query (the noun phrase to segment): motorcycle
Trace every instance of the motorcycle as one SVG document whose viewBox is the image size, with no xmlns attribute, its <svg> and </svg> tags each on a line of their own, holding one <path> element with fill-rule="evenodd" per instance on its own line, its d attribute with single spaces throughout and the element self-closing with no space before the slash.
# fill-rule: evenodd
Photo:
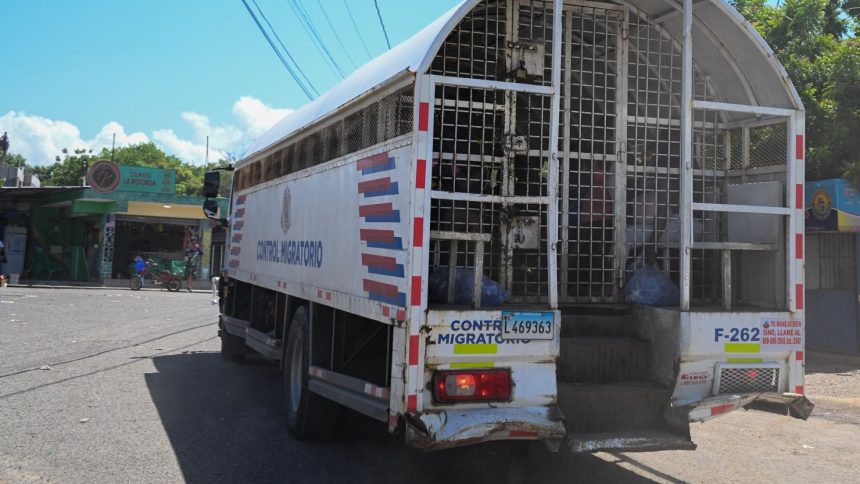
<svg viewBox="0 0 860 484">
<path fill-rule="evenodd" d="M 181 280 L 174 275 L 169 270 L 163 269 L 159 269 L 156 263 L 151 259 L 147 259 L 143 267 L 137 275 L 133 276 L 130 282 L 130 290 L 140 290 L 147 280 L 151 281 L 155 285 L 159 285 L 171 292 L 178 292 L 181 288 Z"/>
</svg>

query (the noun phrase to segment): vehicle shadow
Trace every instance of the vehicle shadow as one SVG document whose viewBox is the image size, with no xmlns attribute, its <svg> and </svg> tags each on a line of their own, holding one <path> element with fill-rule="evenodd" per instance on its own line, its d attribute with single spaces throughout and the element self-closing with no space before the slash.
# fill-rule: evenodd
<svg viewBox="0 0 860 484">
<path fill-rule="evenodd" d="M 289 435 L 282 407 L 280 373 L 277 367 L 260 360 L 249 360 L 242 364 L 226 363 L 216 352 L 188 352 L 152 358 L 158 372 L 145 375 L 147 385 L 186 481 L 190 483 L 235 482 L 447 483 L 506 483 L 511 455 L 523 448 L 509 443 L 494 443 L 428 453 L 405 447 L 401 439 L 388 434 L 383 424 L 352 413 L 345 418 L 336 438 L 325 442 L 301 442 Z M 542 445 L 533 445 L 529 452 L 526 482 L 632 482 L 652 482 L 649 476 L 672 481 L 671 477 L 643 467 L 637 473 L 618 465 L 624 458 L 605 460 L 593 455 L 572 456 L 565 453 L 553 454 L 544 450 Z"/>
<path fill-rule="evenodd" d="M 811 350 L 807 352 L 806 361 L 806 374 L 823 373 L 841 373 L 853 371 L 860 369 L 860 354 L 850 354 L 834 353 Z"/>
</svg>

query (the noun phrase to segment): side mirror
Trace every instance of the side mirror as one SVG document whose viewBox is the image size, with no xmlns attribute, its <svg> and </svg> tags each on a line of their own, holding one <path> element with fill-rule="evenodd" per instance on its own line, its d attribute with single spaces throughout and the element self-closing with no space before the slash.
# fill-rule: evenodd
<svg viewBox="0 0 860 484">
<path fill-rule="evenodd" d="M 212 219 L 217 219 L 218 211 L 219 209 L 217 200 L 213 199 L 208 199 L 204 201 L 203 208 L 204 213 L 207 218 Z"/>
<path fill-rule="evenodd" d="M 216 198 L 218 194 L 220 182 L 220 171 L 211 171 L 205 173 L 204 177 L 203 192 L 203 198 Z M 205 211 L 205 204 L 204 209 Z"/>
</svg>

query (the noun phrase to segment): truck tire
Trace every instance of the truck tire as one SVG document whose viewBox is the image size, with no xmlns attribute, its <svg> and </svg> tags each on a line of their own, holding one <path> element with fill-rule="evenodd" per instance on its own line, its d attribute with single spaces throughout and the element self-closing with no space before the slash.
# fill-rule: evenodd
<svg viewBox="0 0 860 484">
<path fill-rule="evenodd" d="M 243 361 L 245 356 L 248 352 L 248 348 L 242 338 L 230 334 L 227 330 L 222 327 L 219 332 L 221 340 L 221 349 L 220 354 L 225 361 L 232 362 L 239 362 Z"/>
<path fill-rule="evenodd" d="M 341 407 L 336 403 L 312 392 L 308 389 L 309 375 L 309 326 L 307 305 L 298 309 L 294 315 L 289 329 L 284 364 L 283 377 L 284 383 L 283 387 L 285 404 L 287 413 L 287 425 L 292 434 L 300 440 L 321 440 L 331 437 L 336 429 Z"/>
</svg>

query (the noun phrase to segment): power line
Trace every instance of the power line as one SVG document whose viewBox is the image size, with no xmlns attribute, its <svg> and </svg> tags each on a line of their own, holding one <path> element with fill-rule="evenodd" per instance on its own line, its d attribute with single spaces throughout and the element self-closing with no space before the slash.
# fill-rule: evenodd
<svg viewBox="0 0 860 484">
<path fill-rule="evenodd" d="M 368 48 L 362 35 L 360 30 L 357 25 L 354 17 L 347 1 L 348 0 L 343 0 L 345 6 L 354 29 L 358 36 L 363 47 L 367 54 L 369 59 L 372 59 L 372 56 Z"/>
<path fill-rule="evenodd" d="M 246 0 L 242 0 L 247 10 L 273 50 L 296 83 L 311 101 L 314 99 L 310 92 L 302 83 L 297 75 L 277 48 L 271 38 L 265 30 L 248 4 Z"/>
<path fill-rule="evenodd" d="M 313 85 L 311 81 L 300 67 L 298 63 L 292 55 L 289 50 L 282 41 L 274 28 L 265 15 L 261 8 L 257 3 L 256 0 L 252 0 L 260 15 L 268 26 L 274 36 L 298 71 L 307 83 L 311 90 L 319 97 L 319 92 Z"/>
<path fill-rule="evenodd" d="M 379 20 L 380 23 L 384 34 L 387 45 L 390 51 L 391 47 L 387 32 L 378 4 L 377 0 L 374 0 L 374 3 Z"/>
<path fill-rule="evenodd" d="M 325 19 L 328 25 L 333 33 L 335 37 L 337 42 L 352 65 L 354 69 L 358 68 L 356 64 L 345 47 L 339 35 L 333 25 L 323 5 L 320 0 L 316 0 L 316 2 L 322 12 Z"/>
<path fill-rule="evenodd" d="M 344 73 L 322 41 L 312 22 L 298 0 L 290 0 L 289 3 L 295 14 L 299 17 L 300 23 L 320 53 L 323 54 L 328 61 L 329 67 L 333 69 L 333 73 L 343 79 Z"/>
</svg>

